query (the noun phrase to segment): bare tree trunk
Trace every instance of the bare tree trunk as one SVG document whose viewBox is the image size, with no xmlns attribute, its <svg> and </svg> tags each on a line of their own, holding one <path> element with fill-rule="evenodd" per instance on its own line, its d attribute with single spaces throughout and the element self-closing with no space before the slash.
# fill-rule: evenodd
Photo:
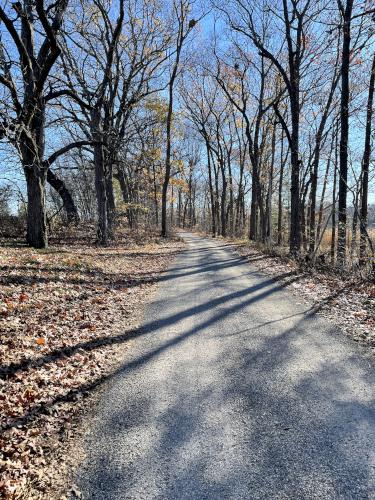
<svg viewBox="0 0 375 500">
<path fill-rule="evenodd" d="M 109 238 L 113 238 L 115 229 L 116 207 L 115 198 L 113 186 L 113 178 L 112 165 L 107 164 L 106 175 L 106 189 L 108 204 L 108 210 L 107 214 L 108 218 L 108 230 Z"/>
<path fill-rule="evenodd" d="M 267 207 L 267 239 L 269 243 L 272 243 L 272 203 L 273 185 L 274 165 L 275 159 L 276 137 L 276 122 L 274 122 L 273 127 L 271 151 L 271 163 L 270 167 L 268 184 Z"/>
<path fill-rule="evenodd" d="M 365 263 L 367 240 L 368 212 L 368 193 L 369 171 L 371 152 L 371 141 L 372 125 L 373 107 L 375 78 L 375 54 L 373 58 L 369 87 L 367 107 L 366 127 L 365 138 L 365 145 L 362 163 L 361 184 L 361 190 L 360 227 L 360 266 Z"/>
<path fill-rule="evenodd" d="M 291 151 L 291 211 L 290 216 L 291 220 L 290 233 L 290 252 L 292 255 L 296 255 L 300 252 L 301 240 L 300 215 L 300 193 L 299 178 L 300 170 L 299 147 L 299 97 L 295 99 L 293 99 L 291 104 L 292 118 Z"/>
<path fill-rule="evenodd" d="M 282 131 L 281 140 L 281 155 L 280 160 L 281 158 L 280 173 L 279 177 L 278 200 L 278 229 L 277 244 L 280 245 L 282 244 L 282 229 L 283 207 L 283 202 L 282 193 L 283 189 L 284 171 L 286 160 L 286 158 L 284 162 L 283 154 L 284 150 L 284 131 Z"/>
<path fill-rule="evenodd" d="M 153 163 L 152 167 L 153 173 L 153 189 L 154 203 L 155 217 L 155 221 L 157 227 L 159 224 L 159 209 L 157 192 L 157 188 L 156 175 L 155 166 Z"/>
<path fill-rule="evenodd" d="M 108 245 L 109 240 L 108 221 L 108 204 L 105 174 L 103 147 L 100 145 L 96 145 L 94 149 L 95 184 L 97 203 L 97 214 L 98 218 L 97 225 L 97 240 L 100 245 Z"/>
<path fill-rule="evenodd" d="M 174 187 L 172 184 L 172 194 L 171 192 L 172 198 L 171 202 L 170 219 L 170 223 L 173 228 L 174 222 Z"/>
<path fill-rule="evenodd" d="M 46 172 L 40 167 L 36 167 L 29 163 L 30 166 L 25 169 L 25 174 L 27 186 L 28 203 L 27 208 L 27 243 L 34 248 L 46 248 L 48 245 L 46 218 L 45 199 L 45 192 Z"/>
<path fill-rule="evenodd" d="M 226 202 L 227 182 L 225 172 L 224 162 L 221 159 L 220 163 L 220 167 L 222 179 L 221 203 L 221 236 L 226 237 Z"/>
<path fill-rule="evenodd" d="M 355 193 L 353 193 L 353 204 L 354 210 L 352 224 L 352 231 L 351 248 L 350 252 L 351 262 L 353 265 L 354 260 L 357 243 L 358 218 L 358 211 L 356 207 L 358 207 L 359 192 L 360 186 L 358 185 Z"/>
<path fill-rule="evenodd" d="M 229 219 L 229 226 L 230 236 L 233 237 L 234 233 L 234 205 L 233 184 L 233 180 L 231 166 L 230 160 L 228 158 L 228 177 L 229 183 L 228 181 L 229 187 L 229 203 L 227 213 L 227 219 Z"/>
<path fill-rule="evenodd" d="M 335 160 L 334 167 L 333 191 L 332 196 L 332 223 L 331 246 L 331 261 L 334 266 L 335 260 L 336 238 L 336 199 L 337 179 L 337 175 L 338 159 L 337 150 L 338 134 L 336 134 Z"/>
<path fill-rule="evenodd" d="M 181 227 L 181 216 L 182 198 L 182 192 L 181 188 L 179 188 L 178 193 L 178 227 Z"/>
<path fill-rule="evenodd" d="M 211 215 L 211 229 L 212 237 L 215 238 L 216 236 L 216 225 L 215 204 L 215 200 L 213 183 L 212 178 L 211 159 L 209 143 L 207 139 L 206 140 L 206 144 L 207 158 L 208 166 L 209 188 L 210 195 Z"/>
<path fill-rule="evenodd" d="M 350 91 L 349 81 L 350 61 L 351 23 L 353 0 L 346 0 L 345 10 L 340 0 L 339 4 L 343 20 L 343 40 L 341 70 L 341 102 L 340 117 L 341 127 L 340 150 L 339 189 L 338 212 L 338 245 L 337 252 L 338 262 L 340 266 L 344 265 L 346 260 L 347 218 L 347 188 L 348 166 L 348 147 L 349 125 L 349 113 Z"/>
<path fill-rule="evenodd" d="M 167 237 L 167 196 L 169 183 L 170 179 L 171 169 L 171 129 L 172 125 L 173 105 L 173 85 L 176 74 L 174 74 L 174 78 L 170 80 L 169 89 L 169 100 L 167 118 L 166 146 L 165 174 L 162 189 L 162 198 L 161 221 L 162 226 L 161 231 L 161 237 Z"/>
<path fill-rule="evenodd" d="M 217 231 L 219 231 L 220 225 L 220 217 L 219 210 L 220 212 L 219 196 L 219 175 L 218 168 L 217 168 L 212 159 L 212 164 L 214 169 L 215 187 L 215 214 Z"/>
</svg>

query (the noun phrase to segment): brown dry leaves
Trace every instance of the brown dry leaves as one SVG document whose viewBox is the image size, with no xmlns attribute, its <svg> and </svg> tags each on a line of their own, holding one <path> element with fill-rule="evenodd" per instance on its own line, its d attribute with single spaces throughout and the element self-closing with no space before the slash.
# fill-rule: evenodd
<svg viewBox="0 0 375 500">
<path fill-rule="evenodd" d="M 301 267 L 295 262 L 284 257 L 266 255 L 247 243 L 234 241 L 234 249 L 242 255 L 247 257 L 250 261 L 255 263 L 260 270 L 273 277 L 291 290 L 299 299 L 312 303 L 315 310 L 332 320 L 347 334 L 355 340 L 364 344 L 375 352 L 375 285 L 371 283 L 353 275 L 348 275 L 344 280 L 342 276 Z"/>
<path fill-rule="evenodd" d="M 48 495 L 49 481 L 46 470 L 69 432 L 87 394 L 110 373 L 123 356 L 129 334 L 136 329 L 140 320 L 143 306 L 150 298 L 158 278 L 182 244 L 177 241 L 145 240 L 144 244 L 122 245 L 105 249 L 76 245 L 72 247 L 53 247 L 45 252 L 24 248 L 1 248 L 0 253 L 0 311 L 1 333 L 0 355 L 1 367 L 0 392 L 1 431 L 0 444 L 0 498 L 31 498 L 30 487 L 41 498 Z"/>
</svg>

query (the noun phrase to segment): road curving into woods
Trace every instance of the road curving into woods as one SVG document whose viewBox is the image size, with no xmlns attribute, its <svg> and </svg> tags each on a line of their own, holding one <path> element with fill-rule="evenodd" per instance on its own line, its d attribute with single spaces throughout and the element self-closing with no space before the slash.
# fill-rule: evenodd
<svg viewBox="0 0 375 500">
<path fill-rule="evenodd" d="M 187 246 L 163 277 L 157 296 L 149 308 L 141 331 L 134 338 L 125 364 L 108 383 L 102 397 L 87 445 L 87 459 L 78 472 L 77 484 L 85 499 L 198 499 L 375 499 L 375 364 L 362 349 L 322 318 L 315 316 L 306 305 L 297 304 L 294 296 L 261 272 L 259 263 L 249 263 L 228 249 L 220 242 L 185 233 Z"/>
</svg>

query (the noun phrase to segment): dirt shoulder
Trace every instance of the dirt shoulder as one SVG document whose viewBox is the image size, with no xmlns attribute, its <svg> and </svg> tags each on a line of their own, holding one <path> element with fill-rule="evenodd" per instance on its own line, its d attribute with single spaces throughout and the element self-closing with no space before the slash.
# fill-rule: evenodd
<svg viewBox="0 0 375 500">
<path fill-rule="evenodd" d="M 0 363 L 0 412 L 1 416 L 0 457 L 0 498 L 63 498 L 63 490 L 68 483 L 68 474 L 75 460 L 79 460 L 79 451 L 74 449 L 74 442 L 82 433 L 84 418 L 96 402 L 100 386 L 123 360 L 140 323 L 145 306 L 153 297 L 158 279 L 184 245 L 179 239 L 165 240 L 143 236 L 136 239 L 127 238 L 126 243 L 103 249 L 77 244 L 67 247 L 61 244 L 42 251 L 25 248 L 0 247 Z"/>
<path fill-rule="evenodd" d="M 308 303 L 317 312 L 336 324 L 344 332 L 353 339 L 369 348 L 375 355 L 375 284 L 358 275 L 353 274 L 342 276 L 329 269 L 313 269 L 302 265 L 284 256 L 266 254 L 247 241 L 241 240 L 225 240 L 234 251 L 247 258 L 249 262 L 256 265 L 261 271 L 274 278 L 291 291 L 296 297 L 296 301 Z"/>
</svg>

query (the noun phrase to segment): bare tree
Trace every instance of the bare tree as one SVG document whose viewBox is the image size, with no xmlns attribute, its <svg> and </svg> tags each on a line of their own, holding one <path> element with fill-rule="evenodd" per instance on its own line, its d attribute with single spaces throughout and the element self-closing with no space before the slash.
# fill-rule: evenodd
<svg viewBox="0 0 375 500">
<path fill-rule="evenodd" d="M 12 108 L 3 118 L 1 126 L 1 134 L 15 146 L 19 152 L 27 184 L 28 203 L 27 216 L 27 242 L 32 246 L 39 248 L 47 247 L 48 242 L 46 224 L 45 187 L 49 163 L 44 161 L 45 137 L 45 116 L 46 98 L 44 93 L 49 76 L 61 52 L 58 40 L 68 0 L 58 0 L 47 7 L 42 0 L 25 0 L 12 5 L 15 17 L 12 18 L 11 12 L 0 6 L 0 19 L 7 32 L 7 40 L 1 39 L 0 64 L 1 71 L 0 82 L 9 92 Z M 11 40 L 16 50 L 8 50 L 8 44 Z M 14 54 L 17 54 L 18 60 L 14 61 Z"/>
<path fill-rule="evenodd" d="M 192 0 L 173 0 L 173 15 L 177 23 L 175 44 L 173 52 L 171 56 L 173 59 L 168 86 L 168 106 L 166 126 L 166 136 L 165 171 L 162 193 L 161 227 L 161 236 L 167 237 L 167 196 L 171 172 L 172 131 L 173 108 L 174 102 L 174 86 L 180 64 L 182 48 L 189 34 L 196 24 L 195 19 L 189 19 L 192 4 Z"/>
</svg>

